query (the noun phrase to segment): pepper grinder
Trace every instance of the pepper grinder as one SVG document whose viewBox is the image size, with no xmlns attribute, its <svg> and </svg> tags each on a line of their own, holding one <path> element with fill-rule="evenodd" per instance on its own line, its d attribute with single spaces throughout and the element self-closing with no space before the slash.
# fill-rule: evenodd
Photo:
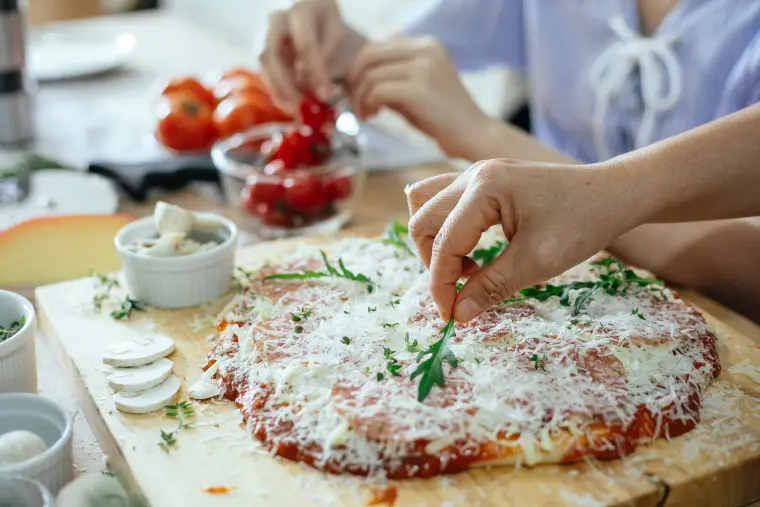
<svg viewBox="0 0 760 507">
<path fill-rule="evenodd" d="M 9 145 L 19 145 L 29 140 L 33 137 L 31 82 L 28 77 L 26 67 L 25 24 L 18 0 L 0 0 L 0 144 Z"/>
</svg>

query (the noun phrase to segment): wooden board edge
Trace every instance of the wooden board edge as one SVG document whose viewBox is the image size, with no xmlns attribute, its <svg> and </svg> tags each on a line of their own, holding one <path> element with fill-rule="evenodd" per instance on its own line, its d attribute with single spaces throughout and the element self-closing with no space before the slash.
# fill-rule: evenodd
<svg viewBox="0 0 760 507">
<path fill-rule="evenodd" d="M 94 400 L 90 394 L 76 365 L 67 352 L 65 344 L 51 324 L 49 315 L 43 305 L 36 305 L 38 329 L 43 339 L 47 341 L 66 378 L 66 381 L 73 392 L 77 402 L 108 460 L 109 465 L 130 495 L 135 507 L 150 507 L 129 467 L 119 445 L 109 431 Z M 34 295 L 39 298 L 36 290 Z"/>
</svg>

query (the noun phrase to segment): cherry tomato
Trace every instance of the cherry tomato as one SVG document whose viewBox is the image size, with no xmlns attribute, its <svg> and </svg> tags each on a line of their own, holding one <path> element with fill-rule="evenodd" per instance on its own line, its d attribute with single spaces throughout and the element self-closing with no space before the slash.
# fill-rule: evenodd
<svg viewBox="0 0 760 507">
<path fill-rule="evenodd" d="M 335 113 L 331 105 L 322 102 L 311 94 L 305 94 L 299 106 L 299 112 L 302 123 L 310 127 L 315 131 L 321 130 L 328 126 L 332 126 L 335 122 Z"/>
<path fill-rule="evenodd" d="M 224 138 L 248 129 L 258 124 L 261 113 L 261 106 L 255 101 L 246 96 L 233 96 L 221 102 L 217 107 L 213 117 L 220 135 Z"/>
<path fill-rule="evenodd" d="M 241 75 L 236 77 L 229 77 L 221 80 L 213 87 L 213 94 L 217 101 L 221 101 L 232 96 L 245 94 L 255 96 L 262 103 L 269 104 L 271 100 L 263 84 L 258 80 L 254 80 Z"/>
<path fill-rule="evenodd" d="M 306 164 L 309 158 L 309 153 L 310 149 L 309 140 L 306 133 L 300 129 L 288 129 L 283 132 L 279 144 L 273 147 L 269 161 L 281 161 L 284 169 L 293 169 Z"/>
<path fill-rule="evenodd" d="M 308 147 L 303 163 L 307 166 L 319 166 L 324 164 L 331 156 L 331 150 L 330 141 L 322 131 L 314 130 L 309 133 L 305 134 Z"/>
<path fill-rule="evenodd" d="M 213 108 L 216 103 L 213 93 L 206 88 L 201 82 L 194 78 L 190 77 L 181 77 L 170 80 L 164 88 L 161 94 L 163 96 L 171 95 L 179 91 L 185 91 L 193 94 L 200 100 L 204 102 Z"/>
<path fill-rule="evenodd" d="M 254 213 L 264 224 L 277 227 L 293 227 L 293 216 L 285 212 L 278 209 L 274 206 L 262 202 L 255 207 Z"/>
<path fill-rule="evenodd" d="M 263 170 L 264 174 L 271 175 L 277 175 L 284 172 L 289 170 L 285 168 L 283 161 L 278 159 L 279 160 L 273 160 L 265 165 Z"/>
<path fill-rule="evenodd" d="M 244 77 L 255 80 L 260 80 L 259 75 L 253 71 L 241 66 L 237 66 L 230 69 L 223 73 L 221 77 L 221 80 L 233 77 Z"/>
<path fill-rule="evenodd" d="M 340 200 L 345 199 L 351 196 L 353 184 L 350 176 L 341 176 L 329 179 L 325 183 L 325 189 L 329 201 Z"/>
<path fill-rule="evenodd" d="M 247 178 L 245 186 L 241 194 L 244 206 L 249 210 L 257 205 L 262 203 L 275 206 L 283 200 L 285 196 L 285 190 L 282 182 L 275 179 L 257 175 L 252 175 Z"/>
<path fill-rule="evenodd" d="M 315 213 L 319 211 L 323 208 L 327 201 L 325 189 L 319 178 L 308 174 L 297 174 L 292 177 L 286 178 L 284 182 L 285 190 L 285 201 L 289 207 L 298 212 L 308 214 Z"/>
<path fill-rule="evenodd" d="M 178 91 L 170 95 L 163 97 L 158 106 L 158 120 L 156 136 L 161 143 L 170 148 L 177 150 L 202 150 L 208 148 L 215 139 L 217 134 L 213 121 L 211 106 L 199 99 L 192 93 L 185 91 Z"/>
</svg>

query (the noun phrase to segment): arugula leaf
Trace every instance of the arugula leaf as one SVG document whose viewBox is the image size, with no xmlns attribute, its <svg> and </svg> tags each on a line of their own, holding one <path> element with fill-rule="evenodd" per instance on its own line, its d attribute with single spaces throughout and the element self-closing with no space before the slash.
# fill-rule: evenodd
<svg viewBox="0 0 760 507">
<path fill-rule="evenodd" d="M 342 258 L 338 258 L 339 269 L 336 269 L 329 261 L 325 252 L 320 250 L 321 256 L 325 265 L 326 271 L 317 271 L 305 270 L 299 273 L 278 273 L 264 277 L 263 281 L 278 279 L 311 279 L 327 277 L 335 277 L 342 278 L 358 282 L 367 284 L 367 291 L 371 293 L 373 290 L 374 282 L 362 274 L 356 274 L 345 267 Z"/>
<path fill-rule="evenodd" d="M 444 386 L 443 363 L 446 362 L 453 368 L 457 367 L 459 360 L 456 356 L 450 349 L 448 345 L 448 341 L 455 336 L 455 322 L 453 316 L 442 330 L 442 337 L 426 349 L 420 352 L 417 357 L 418 367 L 412 374 L 410 380 L 420 376 L 418 391 L 418 401 L 423 402 L 429 394 L 433 385 Z M 424 356 L 429 356 L 429 357 L 423 361 Z"/>
<path fill-rule="evenodd" d="M 349 345 L 351 342 L 349 337 L 347 336 L 343 336 L 341 340 L 341 342 L 347 345 Z"/>
<path fill-rule="evenodd" d="M 477 249 L 472 252 L 471 258 L 478 263 L 481 268 L 493 261 L 497 256 L 503 252 L 508 245 L 508 242 L 498 240 L 491 247 L 483 249 Z"/>
<path fill-rule="evenodd" d="M 636 316 L 642 320 L 646 320 L 645 316 L 642 314 L 638 308 L 634 308 L 631 313 L 632 315 Z"/>
<path fill-rule="evenodd" d="M 403 225 L 397 218 L 394 218 L 387 230 L 387 237 L 383 241 L 384 244 L 396 246 L 404 250 L 411 255 L 415 255 L 408 243 L 401 237 L 408 235 L 408 227 Z"/>
</svg>

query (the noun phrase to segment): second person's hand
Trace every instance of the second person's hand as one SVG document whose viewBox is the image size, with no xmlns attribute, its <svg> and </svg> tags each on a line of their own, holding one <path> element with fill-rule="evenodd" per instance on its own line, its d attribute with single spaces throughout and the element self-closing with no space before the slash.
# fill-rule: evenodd
<svg viewBox="0 0 760 507">
<path fill-rule="evenodd" d="M 430 292 L 444 320 L 453 315 L 458 321 L 468 321 L 523 288 L 546 280 L 568 269 L 606 247 L 617 236 L 640 223 L 644 212 L 625 202 L 634 202 L 631 185 L 626 179 L 626 173 L 612 164 L 577 166 L 533 163 L 504 159 L 479 162 L 463 173 L 438 176 L 420 182 L 407 188 L 410 215 L 409 230 L 423 261 L 430 269 Z M 499 223 L 510 244 L 503 253 L 481 270 L 468 256 L 486 230 Z M 458 293 L 455 286 L 461 277 L 470 278 Z"/>
<path fill-rule="evenodd" d="M 347 77 L 351 100 L 355 112 L 361 119 L 373 116 L 385 107 L 398 112 L 416 127 L 435 139 L 439 145 L 449 156 L 467 158 L 472 147 L 477 147 L 492 120 L 480 110 L 463 85 L 453 62 L 444 48 L 435 39 L 398 36 L 384 42 L 367 44 L 360 52 L 350 67 Z"/>
<path fill-rule="evenodd" d="M 260 56 L 263 76 L 276 103 L 290 112 L 296 110 L 301 94 L 300 90 L 305 89 L 315 92 L 320 99 L 327 100 L 332 92 L 331 79 L 343 76 L 361 48 L 369 41 L 347 25 L 342 18 L 335 0 L 298 0 L 289 9 L 273 11 L 270 15 L 264 50 Z"/>
</svg>

